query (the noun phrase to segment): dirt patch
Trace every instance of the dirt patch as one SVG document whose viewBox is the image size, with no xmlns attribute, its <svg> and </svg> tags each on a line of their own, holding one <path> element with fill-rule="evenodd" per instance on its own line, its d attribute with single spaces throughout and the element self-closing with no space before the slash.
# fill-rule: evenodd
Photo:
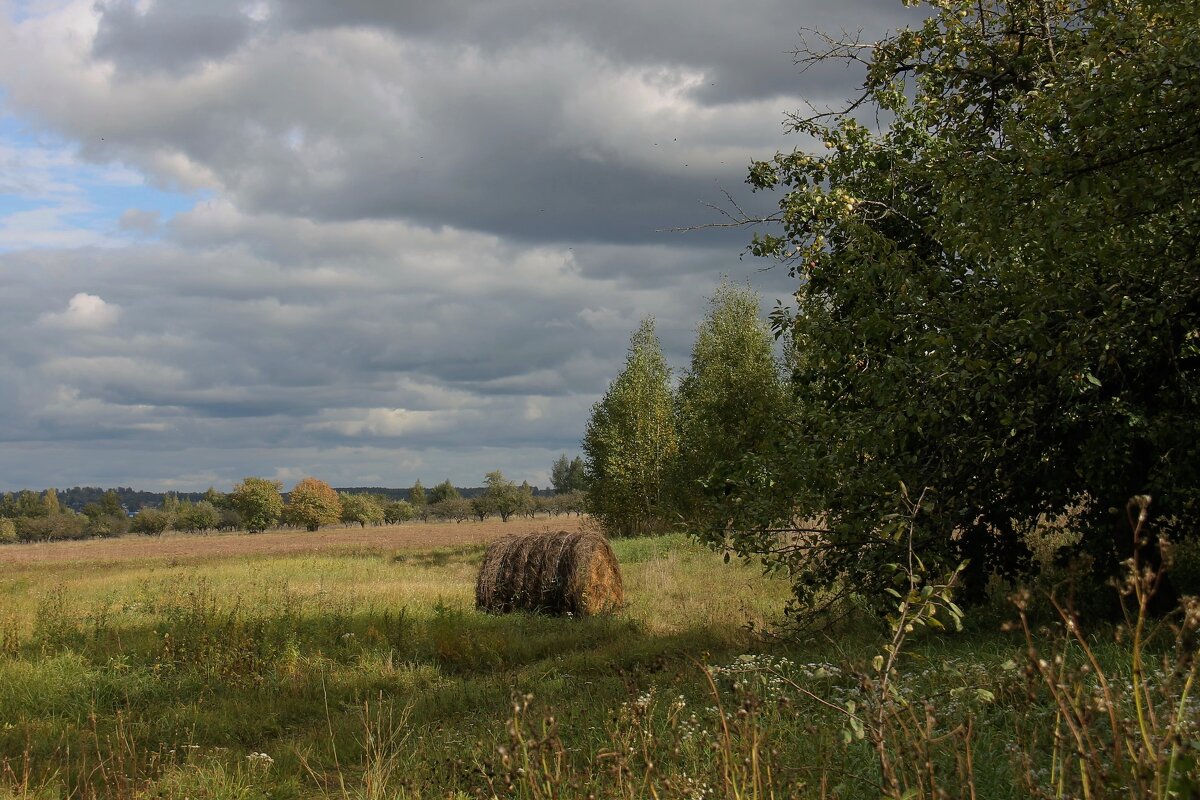
<svg viewBox="0 0 1200 800">
<path fill-rule="evenodd" d="M 188 561 L 245 556 L 263 556 L 336 552 L 418 550 L 486 544 L 505 535 L 562 530 L 578 531 L 589 522 L 586 518 L 560 516 L 555 518 L 513 519 L 506 523 L 498 521 L 451 523 L 411 523 L 363 528 L 357 527 L 333 527 L 314 532 L 287 530 L 270 531 L 260 534 L 233 533 L 206 535 L 168 533 L 161 537 L 128 536 L 117 539 L 6 545 L 0 547 L 0 564 L 20 564 L 79 562 L 113 562 L 147 560 Z"/>
</svg>

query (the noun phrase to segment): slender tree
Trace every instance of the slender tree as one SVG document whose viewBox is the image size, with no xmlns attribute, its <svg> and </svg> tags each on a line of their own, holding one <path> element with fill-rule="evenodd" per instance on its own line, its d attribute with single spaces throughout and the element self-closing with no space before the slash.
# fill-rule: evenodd
<svg viewBox="0 0 1200 800">
<path fill-rule="evenodd" d="M 610 535 L 638 535 L 663 532 L 671 524 L 666 501 L 665 480 L 678 451 L 670 373 L 654 330 L 653 320 L 647 318 L 632 336 L 624 369 L 611 384 L 603 398 L 594 406 L 582 444 L 589 488 L 588 509 Z"/>
</svg>

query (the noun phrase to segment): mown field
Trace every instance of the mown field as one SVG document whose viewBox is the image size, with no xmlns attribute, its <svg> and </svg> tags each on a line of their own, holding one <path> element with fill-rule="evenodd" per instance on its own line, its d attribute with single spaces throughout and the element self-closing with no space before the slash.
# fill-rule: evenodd
<svg viewBox="0 0 1200 800">
<path fill-rule="evenodd" d="M 675 536 L 614 542 L 626 582 L 628 606 L 615 616 L 588 620 L 480 614 L 473 609 L 473 584 L 486 540 L 502 532 L 546 528 L 544 521 L 495 525 L 402 526 L 374 529 L 8 547 L 0 550 L 0 797 L 306 798 L 311 797 L 879 797 L 882 774 L 867 730 L 871 663 L 882 644 L 880 627 L 845 625 L 802 643 L 757 635 L 777 623 L 789 587 Z M 980 786 L 980 797 L 1029 796 L 1031 782 L 1053 780 L 1049 761 L 1030 763 L 1021 753 L 1050 747 L 1056 723 L 1052 702 L 1032 702 L 1020 636 L 1003 633 L 991 618 L 968 633 L 910 640 L 889 713 L 917 734 L 899 736 L 889 746 L 920 788 Z M 1097 644 L 1096 651 L 1118 682 L 1124 650 Z"/>
</svg>

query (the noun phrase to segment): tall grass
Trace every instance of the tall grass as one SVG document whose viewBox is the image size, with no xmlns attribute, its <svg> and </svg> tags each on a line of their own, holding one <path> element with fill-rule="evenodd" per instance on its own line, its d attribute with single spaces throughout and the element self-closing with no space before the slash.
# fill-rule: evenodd
<svg viewBox="0 0 1200 800">
<path fill-rule="evenodd" d="M 1159 630 L 1147 618 L 1138 582 L 1124 584 L 1132 612 L 1127 625 L 1086 634 L 1068 611 L 1045 622 L 1018 606 L 1011 630 L 938 631 L 931 620 L 953 622 L 952 580 L 906 565 L 890 636 L 871 625 L 847 622 L 806 643 L 756 638 L 745 624 L 769 628 L 789 588 L 674 537 L 616 542 L 630 605 L 616 616 L 588 620 L 481 615 L 472 608 L 472 581 L 483 551 L 476 547 L 422 553 L 385 551 L 210 561 L 181 568 L 165 562 L 14 568 L 0 582 L 0 797 L 382 798 L 387 797 L 654 798 L 915 797 L 1187 797 L 1196 790 L 1200 711 L 1193 694 L 1197 606 Z"/>
</svg>

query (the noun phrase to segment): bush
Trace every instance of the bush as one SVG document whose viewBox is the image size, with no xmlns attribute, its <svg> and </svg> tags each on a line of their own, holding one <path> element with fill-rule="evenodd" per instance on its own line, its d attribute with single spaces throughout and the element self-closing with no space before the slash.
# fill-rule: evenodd
<svg viewBox="0 0 1200 800">
<path fill-rule="evenodd" d="M 341 520 L 346 523 L 356 523 L 363 527 L 369 524 L 381 524 L 384 520 L 384 513 L 382 507 L 373 496 L 366 494 L 339 493 L 342 507 Z"/>
<path fill-rule="evenodd" d="M 18 540 L 17 536 L 15 523 L 11 519 L 5 518 L 0 518 L 0 544 L 14 543 Z"/>
<path fill-rule="evenodd" d="M 130 521 L 126 514 L 103 514 L 86 519 L 86 535 L 95 538 L 109 538 L 121 536 L 129 531 Z"/>
<path fill-rule="evenodd" d="M 393 524 L 406 521 L 413 519 L 415 515 L 415 511 L 411 503 L 403 500 L 389 502 L 384 508 L 384 521 L 389 524 Z"/>
<path fill-rule="evenodd" d="M 216 508 L 208 501 L 201 501 L 196 503 L 185 502 L 181 504 L 175 516 L 173 527 L 177 530 L 189 532 L 200 532 L 214 529 L 219 525 L 220 515 Z"/>
<path fill-rule="evenodd" d="M 15 522 L 17 538 L 21 541 L 29 542 L 69 540 L 83 539 L 89 536 L 87 519 L 72 512 L 38 517 L 20 517 Z"/>
<path fill-rule="evenodd" d="M 244 529 L 244 523 L 241 515 L 237 510 L 229 508 L 221 508 L 219 511 L 219 517 L 218 528 L 222 531 L 238 531 Z"/>
<path fill-rule="evenodd" d="M 171 515 L 160 509 L 142 509 L 134 518 L 130 526 L 130 530 L 135 533 L 151 536 L 161 535 L 171 525 Z"/>
<path fill-rule="evenodd" d="M 430 509 L 433 515 L 440 520 L 462 522 L 472 517 L 472 506 L 470 501 L 461 497 L 451 497 L 431 504 Z"/>
</svg>

